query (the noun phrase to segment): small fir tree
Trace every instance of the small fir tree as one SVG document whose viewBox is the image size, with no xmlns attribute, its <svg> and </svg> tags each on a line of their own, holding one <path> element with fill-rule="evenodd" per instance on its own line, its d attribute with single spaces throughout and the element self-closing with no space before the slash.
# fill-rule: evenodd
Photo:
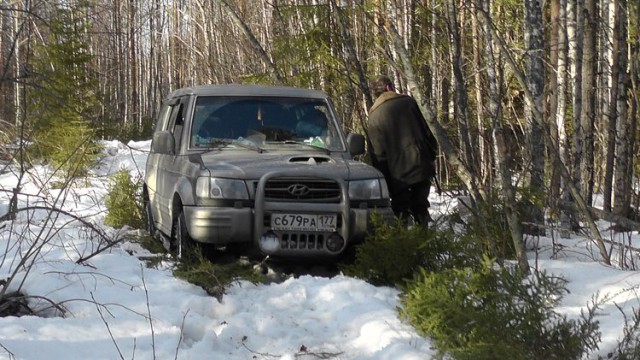
<svg viewBox="0 0 640 360">
<path fill-rule="evenodd" d="M 82 15 L 88 7 L 81 2 L 58 6 L 53 12 L 46 43 L 36 49 L 37 55 L 34 68 L 37 75 L 34 86 L 29 89 L 26 95 L 30 105 L 28 109 L 30 122 L 33 132 L 28 153 L 36 160 L 50 164 L 55 168 L 62 170 L 64 175 L 69 178 L 84 174 L 96 159 L 99 149 L 94 137 L 91 120 L 96 112 L 97 100 L 95 93 L 96 81 L 88 69 L 91 59 L 87 45 L 87 30 L 86 17 Z"/>
<path fill-rule="evenodd" d="M 543 272 L 535 272 L 528 278 L 506 268 L 498 266 L 486 257 L 480 269 L 458 268 L 432 273 L 422 269 L 408 285 L 402 300 L 401 316 L 412 323 L 420 333 L 431 338 L 441 355 L 448 355 L 456 359 L 578 359 L 596 348 L 600 338 L 599 326 L 592 313 L 580 320 L 569 320 L 554 311 L 566 292 L 564 279 L 548 275 Z"/>
<path fill-rule="evenodd" d="M 111 176 L 108 188 L 108 194 L 105 199 L 105 203 L 108 212 L 105 218 L 105 224 L 118 228 L 128 225 L 134 228 L 142 228 L 143 224 L 142 210 L 142 206 L 139 200 L 139 182 L 133 181 L 129 173 L 125 168 Z"/>
</svg>

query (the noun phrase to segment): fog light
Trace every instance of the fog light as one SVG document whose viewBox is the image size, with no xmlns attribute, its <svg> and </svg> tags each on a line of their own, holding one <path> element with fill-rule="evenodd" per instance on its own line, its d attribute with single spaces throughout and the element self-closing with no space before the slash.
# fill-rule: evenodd
<svg viewBox="0 0 640 360">
<path fill-rule="evenodd" d="M 279 240 L 276 234 L 272 232 L 265 232 L 259 240 L 259 245 L 262 251 L 268 254 L 273 253 L 279 248 Z"/>
<path fill-rule="evenodd" d="M 336 233 L 332 233 L 328 238 L 326 242 L 326 246 L 329 251 L 333 252 L 337 252 L 341 250 L 344 247 L 345 243 L 344 239 L 339 235 Z"/>
</svg>

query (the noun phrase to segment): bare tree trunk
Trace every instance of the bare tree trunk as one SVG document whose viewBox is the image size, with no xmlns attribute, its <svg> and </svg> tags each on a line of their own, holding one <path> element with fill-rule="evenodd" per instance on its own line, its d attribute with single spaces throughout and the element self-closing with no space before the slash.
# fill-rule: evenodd
<svg viewBox="0 0 640 360">
<path fill-rule="evenodd" d="M 637 40 L 631 48 L 630 57 L 631 57 L 630 66 L 630 78 L 631 88 L 629 117 L 631 120 L 631 134 L 638 134 L 638 128 L 639 105 L 640 83 L 640 44 Z M 629 174 L 627 178 L 630 183 L 633 178 L 633 172 L 636 166 L 635 162 L 637 157 L 638 148 L 637 143 L 638 139 L 634 136 L 634 140 L 631 145 L 632 163 L 628 168 Z M 635 200 L 632 199 L 632 204 L 636 209 L 640 207 L 640 196 L 635 194 Z M 640 29 L 640 26 L 636 20 L 635 27 L 630 30 L 637 34 Z M 634 18 L 636 19 L 640 19 L 640 6 L 635 7 L 636 12 Z"/>
<path fill-rule="evenodd" d="M 593 200 L 594 182 L 594 168 L 595 144 L 594 133 L 596 110 L 596 90 L 597 53 L 596 49 L 597 35 L 597 23 L 596 0 L 585 0 L 584 15 L 583 53 L 582 72 L 582 111 L 580 119 L 582 132 L 583 152 L 580 158 L 580 168 L 582 184 L 582 192 L 587 204 L 592 204 Z"/>
<path fill-rule="evenodd" d="M 567 80 L 569 75 L 567 71 L 568 52 L 567 29 L 567 0 L 560 0 L 559 9 L 558 46 L 557 85 L 558 104 L 555 115 L 555 119 L 558 132 L 557 144 L 552 151 L 557 151 L 559 155 L 558 157 L 551 156 L 554 172 L 558 174 L 560 182 L 561 195 L 557 197 L 569 201 L 570 197 L 570 191 L 568 188 L 567 183 L 570 179 L 563 178 L 560 171 L 560 167 L 570 163 L 569 152 L 569 146 L 566 133 L 567 99 Z M 566 210 L 560 209 L 561 235 L 562 238 L 570 238 L 571 221 L 572 217 Z M 550 148 L 554 144 L 549 144 Z"/>
<path fill-rule="evenodd" d="M 612 200 L 613 192 L 613 184 L 615 176 L 615 160 L 618 116 L 617 111 L 617 103 L 619 84 L 618 79 L 621 65 L 620 62 L 621 51 L 626 53 L 626 49 L 620 49 L 620 33 L 621 31 L 619 2 L 613 3 L 614 17 L 614 24 L 612 43 L 612 59 L 611 76 L 612 80 L 607 103 L 608 107 L 606 126 L 607 131 L 605 135 L 607 142 L 605 168 L 604 197 L 604 210 L 611 211 L 613 204 Z"/>
<path fill-rule="evenodd" d="M 127 70 L 125 66 L 127 55 L 126 57 L 127 50 L 126 41 L 124 37 L 126 33 L 123 23 L 122 5 L 120 0 L 116 0 L 113 4 L 115 12 L 113 18 L 114 23 L 113 30 L 115 33 L 115 43 L 116 61 L 115 65 L 116 73 L 115 93 L 117 106 L 119 111 L 117 120 L 123 124 L 126 124 L 128 116 L 126 79 L 127 75 Z"/>
<path fill-rule="evenodd" d="M 543 106 L 544 67 L 543 54 L 543 40 L 542 13 L 540 0 L 525 0 L 525 44 L 527 48 L 526 73 L 527 87 L 532 97 L 525 102 L 525 117 L 530 130 L 529 156 L 531 165 L 530 175 L 528 181 L 529 192 L 534 196 L 541 196 L 545 193 L 544 184 L 544 175 L 545 157 L 540 154 L 545 154 L 545 147 L 542 127 L 544 122 L 535 121 L 533 107 L 542 112 Z M 530 202 L 525 205 L 531 222 L 530 226 L 525 226 L 524 231 L 533 235 L 545 235 L 543 208 Z"/>
<path fill-rule="evenodd" d="M 598 228 L 595 223 L 587 205 L 580 193 L 579 188 L 570 182 L 567 182 L 568 189 L 580 212 L 584 217 L 589 228 L 594 241 L 598 247 L 603 260 L 606 264 L 610 264 L 610 257 L 605 247 L 603 239 Z M 491 19 L 489 15 L 483 12 L 483 15 L 488 23 L 492 35 L 503 51 L 504 57 L 511 68 L 515 77 L 522 87 L 526 97 L 533 104 L 532 97 L 526 85 L 526 80 L 524 74 L 519 68 L 511 53 L 508 50 L 503 38 L 499 37 L 494 25 L 490 23 Z M 542 110 L 533 106 L 534 118 L 539 124 L 543 125 L 542 114 Z M 553 145 L 549 148 L 558 148 L 558 144 L 554 143 L 549 131 L 542 131 L 546 141 Z M 557 162 L 561 164 L 560 168 L 562 177 L 566 179 L 570 179 L 570 174 L 566 167 L 559 161 Z M 554 153 L 552 156 L 559 157 L 559 153 Z"/>
<path fill-rule="evenodd" d="M 615 157 L 616 161 L 615 172 L 614 201 L 613 212 L 617 215 L 626 215 L 629 211 L 630 202 L 631 184 L 628 178 L 630 172 L 629 168 L 632 162 L 631 142 L 635 140 L 635 134 L 631 132 L 631 123 L 628 117 L 627 96 L 627 90 L 629 87 L 630 75 L 628 71 L 627 37 L 628 33 L 627 20 L 627 0 L 619 0 L 618 17 L 619 30 L 617 34 L 618 52 L 618 66 L 619 72 L 616 80 L 618 89 L 616 101 L 616 144 Z"/>
<path fill-rule="evenodd" d="M 439 61 L 438 52 L 436 46 L 431 46 L 431 63 L 434 70 L 432 91 L 430 97 L 432 100 L 430 108 L 435 109 L 434 112 L 435 119 L 440 119 L 439 113 L 442 113 L 439 98 L 440 100 L 440 94 L 444 91 L 443 86 L 443 80 L 440 76 L 440 72 L 434 71 L 438 67 Z M 432 16 L 429 30 L 431 43 L 433 44 L 437 43 L 438 38 L 437 31 L 437 16 Z M 429 12 L 430 11 L 435 14 L 437 6 L 433 0 L 430 4 Z"/>
<path fill-rule="evenodd" d="M 601 100 L 601 128 L 607 130 L 603 135 L 604 139 L 602 147 L 602 150 L 605 161 L 605 167 L 603 171 L 603 208 L 607 211 L 611 211 L 611 207 L 615 143 L 615 122 L 612 116 L 615 117 L 615 107 L 610 105 L 615 103 L 617 88 L 613 85 L 617 84 L 612 79 L 617 78 L 617 68 L 615 64 L 617 57 L 614 53 L 616 39 L 613 35 L 616 31 L 617 24 L 615 18 L 617 2 L 612 2 L 608 0 L 601 0 L 601 15 L 602 23 L 600 39 L 601 69 L 599 72 L 599 97 Z"/>
<path fill-rule="evenodd" d="M 452 42 L 452 69 L 455 81 L 456 99 L 454 102 L 454 117 L 457 122 L 462 151 L 469 170 L 477 176 L 479 167 L 476 158 L 476 153 L 477 147 L 473 146 L 471 134 L 471 127 L 469 123 L 467 89 L 464 72 L 463 73 L 462 54 L 463 50 L 458 19 L 458 10 L 456 0 L 448 0 L 448 10 L 449 30 Z"/>
<path fill-rule="evenodd" d="M 4 45 L 7 43 L 11 44 L 11 40 L 13 31 L 9 26 L 5 27 L 6 22 L 6 18 L 3 13 L 0 13 L 0 94 L 10 94 L 12 93 L 6 90 L 6 85 L 11 86 L 11 84 L 7 81 L 11 67 L 11 57 L 7 55 L 13 51 L 13 45 Z M 4 96 L 0 96 L 0 117 L 6 119 L 10 119 L 10 110 L 7 102 L 11 102 Z"/>
<path fill-rule="evenodd" d="M 350 67 L 353 65 L 358 81 L 359 90 L 363 95 L 365 102 L 366 109 L 370 109 L 373 104 L 373 101 L 365 74 L 362 65 L 354 48 L 342 11 L 335 1 L 331 0 L 330 3 L 336 13 L 337 21 L 339 27 L 344 49 L 345 49 L 345 67 L 346 73 L 351 73 Z M 370 162 L 375 165 L 377 161 L 372 151 L 373 147 L 369 138 L 366 122 L 364 120 L 362 116 L 360 125 L 366 136 L 367 146 L 369 150 Z"/>
<path fill-rule="evenodd" d="M 568 155 L 569 162 L 566 163 L 569 168 L 568 170 L 571 176 L 567 177 L 565 181 L 572 181 L 571 185 L 567 183 L 568 189 L 574 186 L 581 190 L 582 182 L 580 168 L 580 158 L 584 156 L 582 128 L 580 120 L 582 109 L 582 103 L 581 99 L 582 91 L 582 80 L 581 76 L 582 60 L 582 26 L 578 26 L 582 21 L 582 9 L 583 0 L 567 0 L 567 33 L 569 76 L 569 82 L 571 94 L 572 113 L 571 124 L 573 124 L 573 132 L 568 134 L 568 140 L 571 144 L 571 150 Z M 565 213 L 566 217 L 564 221 L 568 223 L 567 229 L 575 229 L 579 228 L 577 215 L 572 213 Z M 571 201 L 571 191 L 564 191 L 564 201 Z"/>
<path fill-rule="evenodd" d="M 548 43 L 549 59 L 548 71 L 545 71 L 547 84 L 546 93 L 548 100 L 548 106 L 546 114 L 549 120 L 551 135 L 559 144 L 559 130 L 556 122 L 559 109 L 560 88 L 559 83 L 560 71 L 559 60 L 560 45 L 561 41 L 560 36 L 561 21 L 560 14 L 560 0 L 550 0 L 550 24 L 551 30 Z M 555 213 L 558 209 L 557 202 L 560 198 L 560 177 L 557 169 L 557 165 L 551 160 L 549 192 L 546 203 Z M 554 159 L 550 155 L 549 159 Z"/>
<path fill-rule="evenodd" d="M 367 109 L 373 105 L 373 100 L 370 93 L 368 83 L 362 65 L 354 48 L 341 10 L 334 0 L 330 1 L 337 14 L 337 22 L 339 26 L 341 35 L 345 49 L 346 57 L 345 68 L 349 74 L 350 72 L 349 66 L 351 63 L 354 67 L 355 72 L 357 76 L 359 89 L 364 94 L 365 102 Z"/>
<path fill-rule="evenodd" d="M 483 95 L 483 80 L 482 73 L 483 65 L 481 55 L 481 49 L 478 16 L 474 13 L 472 17 L 473 46 L 473 63 L 476 69 L 474 72 L 474 84 L 477 128 L 481 131 L 485 128 L 484 121 L 487 115 L 485 112 L 485 103 Z M 480 167 L 479 172 L 484 184 L 489 185 L 489 188 L 492 188 L 491 184 L 492 180 L 491 173 L 492 166 L 491 162 L 486 156 L 485 142 L 481 139 L 478 143 L 478 160 Z M 487 57 L 485 59 L 492 59 L 488 61 L 492 65 L 493 57 Z"/>
<path fill-rule="evenodd" d="M 15 56 L 14 69 L 15 71 L 14 76 L 16 80 L 21 78 L 22 75 L 20 71 L 21 67 L 20 65 L 22 61 L 22 54 L 20 50 L 20 44 L 19 40 L 22 26 L 21 21 L 21 16 L 15 16 L 12 26 L 13 34 L 15 41 L 13 45 Z M 21 81 L 14 81 L 14 104 L 16 124 L 21 125 L 23 117 L 22 106 L 22 92 L 23 90 Z"/>
<path fill-rule="evenodd" d="M 582 56 L 583 34 L 582 30 L 583 8 L 582 4 L 584 0 L 568 0 L 567 22 L 568 28 L 568 38 L 570 59 L 572 92 L 573 118 L 574 130 L 572 136 L 572 160 L 570 169 L 573 182 L 578 189 L 582 189 L 582 184 L 585 180 L 581 178 L 580 163 L 581 157 L 585 156 L 583 140 L 584 138 L 581 120 L 582 106 Z"/>
<path fill-rule="evenodd" d="M 167 82 L 169 92 L 170 91 L 176 88 L 175 83 L 180 84 L 181 80 L 180 69 L 174 67 L 175 59 L 179 59 L 179 52 L 177 48 L 177 38 L 180 34 L 180 30 L 178 22 L 178 8 L 171 8 L 171 4 L 166 0 L 165 6 L 171 9 L 167 15 L 170 19 L 170 24 L 168 24 L 166 52 L 165 50 L 166 58 Z"/>
<path fill-rule="evenodd" d="M 130 65 L 129 69 L 130 77 L 129 83 L 130 95 L 132 121 L 139 127 L 141 124 L 140 113 L 138 104 L 139 98 L 138 82 L 137 73 L 138 69 L 137 58 L 136 31 L 136 0 L 129 0 L 129 43 L 129 59 Z"/>
<path fill-rule="evenodd" d="M 148 62 L 149 66 L 147 70 L 149 76 L 149 80 L 147 84 L 147 96 L 148 100 L 147 104 L 144 108 L 146 114 L 149 114 L 149 118 L 155 119 L 155 113 L 156 109 L 157 97 L 159 90 L 159 82 L 160 80 L 158 74 L 159 58 L 156 54 L 156 47 L 158 44 L 157 28 L 160 24 L 155 21 L 160 16 L 159 5 L 159 0 L 154 0 L 149 5 L 150 12 L 149 17 L 149 60 Z"/>
<path fill-rule="evenodd" d="M 227 13 L 233 22 L 241 29 L 244 34 L 249 40 L 251 44 L 258 53 L 263 62 L 269 67 L 271 71 L 277 82 L 281 84 L 285 84 L 285 82 L 279 71 L 273 62 L 255 36 L 246 24 L 242 20 L 230 5 L 224 0 L 216 0 L 222 7 Z"/>
<path fill-rule="evenodd" d="M 492 33 L 489 27 L 487 20 L 481 17 L 482 28 L 483 26 L 485 49 L 484 53 L 487 60 L 486 69 L 487 79 L 489 94 L 489 115 L 491 119 L 495 162 L 498 166 L 499 178 L 499 183 L 504 195 L 505 213 L 511 236 L 515 249 L 520 271 L 525 274 L 529 274 L 529 266 L 526 251 L 524 244 L 520 220 L 516 208 L 516 199 L 515 192 L 510 174 L 510 157 L 505 142 L 502 124 L 501 95 L 499 90 L 495 67 L 496 62 L 495 58 Z M 490 0 L 479 0 L 476 9 L 481 9 L 485 14 L 490 14 L 491 5 Z"/>
</svg>

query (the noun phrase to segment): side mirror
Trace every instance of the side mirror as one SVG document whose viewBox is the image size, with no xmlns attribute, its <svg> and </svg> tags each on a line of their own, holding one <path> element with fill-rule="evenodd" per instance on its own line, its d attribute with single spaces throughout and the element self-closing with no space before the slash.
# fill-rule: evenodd
<svg viewBox="0 0 640 360">
<path fill-rule="evenodd" d="M 168 131 L 159 131 L 154 134 L 152 138 L 151 148 L 151 152 L 156 153 L 172 155 L 175 153 L 175 140 L 172 134 Z"/>
<path fill-rule="evenodd" d="M 347 137 L 347 143 L 350 154 L 354 157 L 365 153 L 365 137 L 361 134 L 354 133 L 350 133 Z"/>
</svg>

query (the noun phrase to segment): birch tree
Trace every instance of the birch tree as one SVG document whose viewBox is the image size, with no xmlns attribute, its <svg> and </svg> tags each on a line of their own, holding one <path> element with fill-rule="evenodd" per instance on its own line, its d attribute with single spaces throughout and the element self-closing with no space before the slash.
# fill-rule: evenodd
<svg viewBox="0 0 640 360">
<path fill-rule="evenodd" d="M 587 203 L 592 204 L 593 200 L 594 180 L 594 166 L 595 146 L 594 129 L 596 113 L 596 77 L 597 65 L 598 61 L 596 48 L 597 36 L 597 23 L 596 0 L 585 0 L 582 21 L 583 26 L 582 59 L 581 75 L 582 83 L 581 91 L 582 111 L 579 119 L 581 132 L 580 132 L 582 147 L 582 152 L 579 158 L 579 168 L 581 183 L 581 191 Z"/>
<path fill-rule="evenodd" d="M 463 67 L 463 45 L 461 37 L 458 17 L 459 13 L 456 0 L 447 0 L 447 7 L 449 30 L 452 45 L 451 49 L 452 69 L 455 86 L 454 117 L 458 127 L 460 141 L 463 155 L 470 171 L 478 176 L 479 166 L 476 159 L 477 142 L 472 140 L 472 134 L 473 130 L 469 122 L 467 85 Z"/>
<path fill-rule="evenodd" d="M 631 124 L 628 114 L 628 102 L 627 89 L 629 88 L 630 76 L 628 69 L 627 38 L 627 0 L 619 0 L 616 15 L 618 21 L 618 25 L 616 42 L 617 46 L 616 50 L 617 58 L 616 64 L 618 68 L 617 78 L 615 78 L 617 90 L 615 102 L 616 108 L 616 114 L 615 118 L 616 126 L 615 149 L 615 165 L 614 203 L 613 210 L 615 214 L 621 215 L 625 215 L 629 212 L 631 187 L 630 178 L 630 169 L 633 157 L 630 138 L 635 138 L 631 132 Z"/>
<path fill-rule="evenodd" d="M 488 113 L 491 120 L 491 132 L 493 147 L 493 153 L 498 169 L 498 183 L 504 197 L 504 204 L 506 217 L 517 258 L 520 271 L 525 274 L 529 274 L 529 266 L 524 244 L 520 219 L 516 207 L 516 198 L 511 175 L 511 158 L 507 149 L 502 123 L 501 98 L 495 66 L 496 62 L 492 60 L 497 57 L 494 49 L 492 33 L 489 26 L 487 17 L 480 15 L 478 20 L 482 24 L 484 43 L 484 53 L 487 64 L 485 65 L 488 89 L 489 108 Z M 476 17 L 480 11 L 484 14 L 491 14 L 491 0 L 478 0 L 476 6 Z"/>
<path fill-rule="evenodd" d="M 615 104 L 615 100 L 617 92 L 617 83 L 611 79 L 617 78 L 618 67 L 615 64 L 618 55 L 614 54 L 615 39 L 613 35 L 616 31 L 616 10 L 617 2 L 605 1 L 600 1 L 601 8 L 600 13 L 601 24 L 600 41 L 600 64 L 598 94 L 600 101 L 600 127 L 605 131 L 602 135 L 602 151 L 605 162 L 602 178 L 603 186 L 603 209 L 611 212 L 612 189 L 614 162 L 615 140 L 615 108 L 611 104 Z"/>
<path fill-rule="evenodd" d="M 532 225 L 527 227 L 527 232 L 536 235 L 545 235 L 544 220 L 544 215 L 541 202 L 535 203 L 535 198 L 541 198 L 545 192 L 544 179 L 545 157 L 540 154 L 545 154 L 545 146 L 543 132 L 543 122 L 536 121 L 533 108 L 542 110 L 543 98 L 544 76 L 543 41 L 544 32 L 542 22 L 542 12 L 540 0 L 525 0 L 524 4 L 525 10 L 525 45 L 527 50 L 526 65 L 526 85 L 531 96 L 525 103 L 525 116 L 529 131 L 529 150 L 528 154 L 531 161 L 530 173 L 528 179 L 529 196 L 534 198 L 526 207 Z"/>
</svg>

